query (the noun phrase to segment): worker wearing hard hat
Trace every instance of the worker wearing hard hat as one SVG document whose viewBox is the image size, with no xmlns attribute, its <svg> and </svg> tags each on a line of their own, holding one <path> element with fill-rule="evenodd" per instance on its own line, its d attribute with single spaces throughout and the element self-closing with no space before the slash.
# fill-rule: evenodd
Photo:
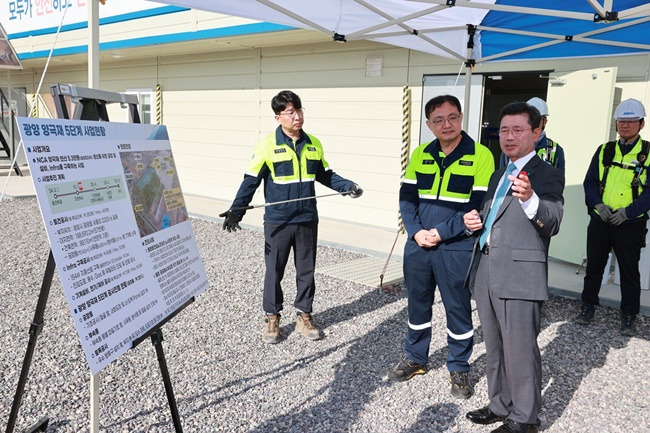
<svg viewBox="0 0 650 433">
<path fill-rule="evenodd" d="M 549 112 L 547 104 L 544 100 L 538 97 L 533 97 L 527 101 L 527 104 L 536 108 L 542 116 L 542 124 L 541 122 L 542 131 L 537 142 L 535 144 L 535 150 L 538 156 L 544 161 L 558 168 L 563 171 L 565 171 L 565 157 L 563 148 L 556 142 L 546 136 L 545 127 L 548 121 Z M 500 167 L 506 167 L 509 162 L 509 158 L 502 152 L 500 160 Z"/>
<path fill-rule="evenodd" d="M 598 294 L 610 251 L 613 247 L 619 267 L 621 278 L 621 322 L 620 333 L 626 336 L 636 335 L 636 318 L 640 308 L 640 278 L 639 265 L 641 249 L 645 246 L 646 224 L 650 207 L 650 192 L 646 166 L 650 142 L 641 139 L 640 132 L 644 125 L 645 109 L 642 103 L 635 99 L 627 99 L 619 104 L 614 113 L 619 140 L 600 145 L 593 157 L 584 181 L 585 199 L 591 217 L 587 234 L 587 265 L 582 296 L 582 306 L 576 322 L 587 326 L 594 318 L 595 306 L 599 305 Z"/>
</svg>

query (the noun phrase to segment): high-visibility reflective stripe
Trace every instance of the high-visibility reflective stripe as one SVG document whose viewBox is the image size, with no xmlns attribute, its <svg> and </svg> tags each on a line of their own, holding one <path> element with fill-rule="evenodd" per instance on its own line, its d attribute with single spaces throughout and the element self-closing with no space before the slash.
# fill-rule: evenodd
<svg viewBox="0 0 650 433">
<path fill-rule="evenodd" d="M 304 182 L 315 182 L 315 177 L 313 178 L 303 178 L 301 179 L 299 178 L 287 180 L 283 180 L 273 179 L 273 182 L 277 184 L 288 184 Z M 246 171 L 245 174 L 253 177 L 257 177 L 257 173 L 250 172 Z"/>
<path fill-rule="evenodd" d="M 409 320 L 408 325 L 408 327 L 414 330 L 421 330 L 429 328 L 433 327 L 430 321 L 427 323 L 419 325 L 416 325 L 412 324 Z"/>
<path fill-rule="evenodd" d="M 471 200 L 470 199 L 469 197 L 460 198 L 456 197 L 449 197 L 440 195 L 439 198 L 439 200 L 447 201 L 452 202 L 463 203 L 467 203 Z"/>
<path fill-rule="evenodd" d="M 473 187 L 473 191 L 487 191 L 488 187 L 486 186 L 482 186 L 474 185 Z"/>
<path fill-rule="evenodd" d="M 473 336 L 474 332 L 473 329 L 468 332 L 464 334 L 455 334 L 448 329 L 447 328 L 447 332 L 450 337 L 456 340 L 464 340 L 469 338 Z"/>
<path fill-rule="evenodd" d="M 308 179 L 303 178 L 301 181 L 301 179 L 281 180 L 275 179 L 272 181 L 276 184 L 282 185 L 298 183 L 305 182 L 313 182 L 316 180 L 313 178 L 306 178 Z"/>
<path fill-rule="evenodd" d="M 423 199 L 434 200 L 440 200 L 459 203 L 466 203 L 470 201 L 469 197 L 465 198 L 461 198 L 441 196 L 436 197 L 435 195 L 429 194 L 419 194 L 419 198 Z"/>
<path fill-rule="evenodd" d="M 417 180 L 415 179 L 408 179 L 406 178 L 402 181 L 405 183 L 409 184 L 413 184 L 413 185 L 417 184 Z"/>
</svg>

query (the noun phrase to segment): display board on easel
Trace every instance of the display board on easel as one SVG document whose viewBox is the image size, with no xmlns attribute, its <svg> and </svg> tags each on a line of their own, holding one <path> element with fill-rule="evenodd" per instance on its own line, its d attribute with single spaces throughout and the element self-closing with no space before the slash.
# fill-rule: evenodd
<svg viewBox="0 0 650 433">
<path fill-rule="evenodd" d="M 188 217 L 165 126 L 155 125 L 25 118 L 17 118 L 43 218 L 66 297 L 91 373 L 96 374 L 131 347 L 132 342 L 172 313 L 180 306 L 206 289 L 208 284 Z"/>
<path fill-rule="evenodd" d="M 51 248 L 43 284 L 30 334 L 30 340 L 8 428 L 12 431 L 34 348 L 35 339 L 43 325 L 43 315 L 56 262 L 67 301 L 91 372 L 95 375 L 125 352 L 150 336 L 156 349 L 176 431 L 182 431 L 161 344 L 162 340 L 161 326 L 191 302 L 209 286 L 188 216 L 165 126 L 101 121 L 107 120 L 106 101 L 121 102 L 132 110 L 132 119 L 139 120 L 134 104 L 125 100 L 129 95 L 58 85 L 52 88 L 59 116 L 68 117 L 67 106 L 63 101 L 65 94 L 76 97 L 75 117 L 95 120 L 78 120 L 17 118 Z"/>
</svg>

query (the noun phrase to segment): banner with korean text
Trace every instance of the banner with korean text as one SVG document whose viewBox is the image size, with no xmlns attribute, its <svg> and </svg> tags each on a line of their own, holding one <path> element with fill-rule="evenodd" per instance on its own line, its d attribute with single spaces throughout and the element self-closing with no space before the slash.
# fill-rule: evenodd
<svg viewBox="0 0 650 433">
<path fill-rule="evenodd" d="M 153 328 L 189 300 L 207 289 L 209 285 L 196 243 L 182 193 L 166 128 L 156 125 L 47 119 L 18 118 L 19 128 L 51 247 L 70 310 L 91 371 L 94 375 L 131 347 L 133 341 Z"/>
<path fill-rule="evenodd" d="M 65 22 L 66 27 L 78 28 L 85 27 L 88 17 L 88 4 L 92 0 L 2 0 L 0 4 L 0 21 L 5 26 L 6 32 L 14 38 L 16 34 L 24 37 L 26 32 L 37 34 L 54 33 L 59 25 L 64 12 L 66 13 Z M 117 16 L 123 19 L 131 19 L 146 15 L 154 9 L 169 10 L 169 6 L 146 0 L 112 0 L 99 7 L 100 20 L 112 19 Z"/>
</svg>

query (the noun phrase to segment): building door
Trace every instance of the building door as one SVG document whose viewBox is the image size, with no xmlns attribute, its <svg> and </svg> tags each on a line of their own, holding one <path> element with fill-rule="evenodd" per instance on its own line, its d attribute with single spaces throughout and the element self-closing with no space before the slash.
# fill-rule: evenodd
<svg viewBox="0 0 650 433">
<path fill-rule="evenodd" d="M 489 148 L 495 157 L 495 167 L 499 168 L 499 160 L 501 153 L 498 134 L 499 124 L 499 115 L 502 107 L 514 101 L 525 101 L 536 96 L 545 100 L 547 91 L 548 72 L 540 71 L 536 72 L 491 74 L 485 75 L 482 124 L 480 142 Z"/>
</svg>

